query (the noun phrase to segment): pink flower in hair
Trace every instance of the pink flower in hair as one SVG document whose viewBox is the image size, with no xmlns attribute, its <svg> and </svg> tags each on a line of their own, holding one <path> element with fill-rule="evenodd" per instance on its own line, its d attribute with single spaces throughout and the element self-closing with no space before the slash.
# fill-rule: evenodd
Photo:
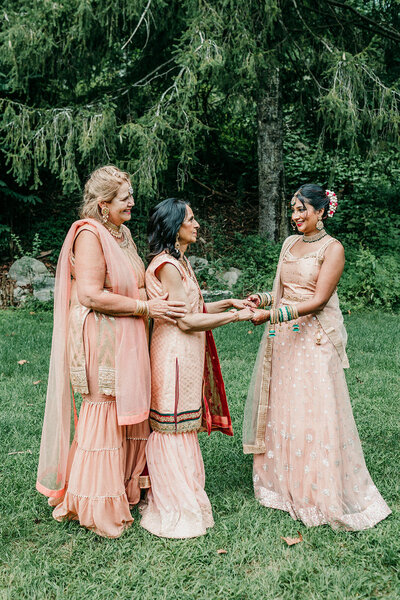
<svg viewBox="0 0 400 600">
<path fill-rule="evenodd" d="M 327 198 L 329 196 L 329 200 L 328 217 L 333 217 L 338 205 L 338 201 L 337 198 L 336 193 L 330 190 L 325 190 Z"/>
</svg>

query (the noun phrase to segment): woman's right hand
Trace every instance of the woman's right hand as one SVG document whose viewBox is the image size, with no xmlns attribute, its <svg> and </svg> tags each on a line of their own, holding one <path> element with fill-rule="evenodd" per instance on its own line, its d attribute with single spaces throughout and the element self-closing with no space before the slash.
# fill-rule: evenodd
<svg viewBox="0 0 400 600">
<path fill-rule="evenodd" d="M 256 294 L 251 294 L 253 295 L 249 295 L 246 299 L 251 302 L 257 307 L 260 305 L 260 297 Z"/>
<path fill-rule="evenodd" d="M 172 323 L 176 324 L 176 319 L 184 317 L 187 313 L 186 305 L 185 302 L 179 301 L 167 301 L 168 293 L 167 293 L 162 296 L 152 299 L 148 301 L 149 311 L 149 317 L 156 319 L 160 318 Z"/>
</svg>

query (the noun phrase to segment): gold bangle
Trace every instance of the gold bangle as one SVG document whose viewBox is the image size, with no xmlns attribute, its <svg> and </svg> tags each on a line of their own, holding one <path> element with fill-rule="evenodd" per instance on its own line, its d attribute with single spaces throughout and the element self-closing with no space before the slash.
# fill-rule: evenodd
<svg viewBox="0 0 400 600">
<path fill-rule="evenodd" d="M 148 317 L 149 315 L 149 305 L 147 301 L 137 300 L 136 301 L 136 310 L 134 314 L 137 316 L 144 317 Z"/>
</svg>

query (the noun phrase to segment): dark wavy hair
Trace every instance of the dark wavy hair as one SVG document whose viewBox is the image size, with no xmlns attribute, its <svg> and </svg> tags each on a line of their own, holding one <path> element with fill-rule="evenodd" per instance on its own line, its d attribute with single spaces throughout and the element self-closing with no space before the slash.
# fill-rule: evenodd
<svg viewBox="0 0 400 600">
<path fill-rule="evenodd" d="M 329 207 L 330 198 L 326 196 L 326 191 L 321 186 L 314 184 L 306 184 L 301 186 L 295 194 L 305 208 L 305 203 L 309 204 L 317 211 L 321 209 L 325 209 L 324 210 L 322 217 L 324 220 L 327 216 Z"/>
<path fill-rule="evenodd" d="M 176 198 L 167 198 L 161 202 L 152 210 L 149 221 L 147 231 L 150 250 L 148 257 L 149 261 L 161 252 L 167 250 L 174 258 L 180 258 L 180 253 L 175 247 L 177 233 L 185 218 L 187 202 Z"/>
</svg>

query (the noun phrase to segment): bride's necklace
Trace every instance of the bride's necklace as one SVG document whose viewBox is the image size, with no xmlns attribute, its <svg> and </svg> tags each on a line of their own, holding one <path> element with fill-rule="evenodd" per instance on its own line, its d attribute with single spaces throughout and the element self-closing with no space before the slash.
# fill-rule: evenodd
<svg viewBox="0 0 400 600">
<path fill-rule="evenodd" d="M 122 239 L 124 235 L 123 231 L 121 226 L 117 226 L 112 223 L 108 221 L 104 223 L 103 223 L 106 228 L 111 234 L 111 235 L 117 239 Z"/>
<path fill-rule="evenodd" d="M 321 239 L 327 235 L 327 233 L 325 229 L 320 230 L 318 233 L 313 235 L 309 235 L 303 234 L 302 238 L 303 242 L 307 243 L 311 243 L 319 241 Z"/>
</svg>

